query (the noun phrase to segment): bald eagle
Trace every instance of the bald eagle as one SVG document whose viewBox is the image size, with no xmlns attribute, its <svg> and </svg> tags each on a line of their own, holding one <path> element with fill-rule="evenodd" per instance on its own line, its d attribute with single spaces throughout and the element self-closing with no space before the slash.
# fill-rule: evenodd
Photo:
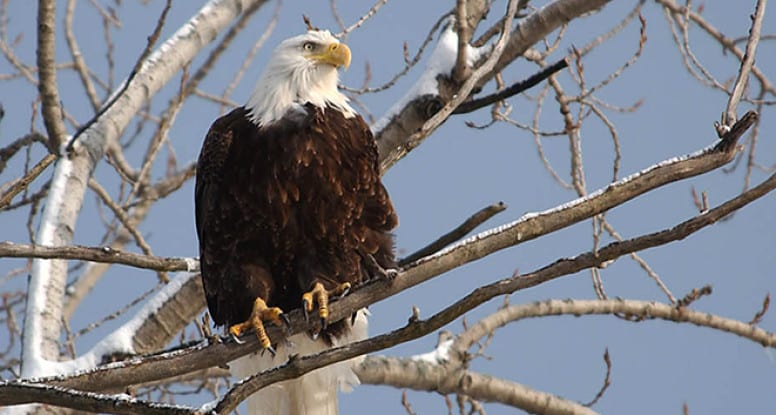
<svg viewBox="0 0 776 415">
<path fill-rule="evenodd" d="M 252 329 L 259 338 L 260 347 L 273 353 L 257 353 L 232 362 L 233 374 L 243 377 L 285 362 L 290 354 L 310 355 L 330 347 L 366 338 L 365 309 L 352 318 L 328 323 L 328 297 L 341 294 L 385 269 L 395 268 L 392 229 L 399 223 L 388 194 L 380 180 L 377 147 L 369 127 L 338 90 L 338 68 L 350 65 L 351 51 L 327 31 L 313 30 L 286 40 L 275 49 L 247 104 L 217 119 L 209 129 L 199 156 L 195 190 L 196 220 L 203 285 L 210 314 L 216 326 L 224 326 L 236 337 Z M 344 362 L 262 390 L 249 400 L 250 413 L 293 414 L 337 414 L 337 387 L 359 382 L 351 370 L 353 362 Z M 280 323 L 281 314 L 301 306 L 321 319 L 324 328 L 313 336 L 306 333 L 293 336 L 276 348 L 265 333 L 264 322 Z"/>
</svg>

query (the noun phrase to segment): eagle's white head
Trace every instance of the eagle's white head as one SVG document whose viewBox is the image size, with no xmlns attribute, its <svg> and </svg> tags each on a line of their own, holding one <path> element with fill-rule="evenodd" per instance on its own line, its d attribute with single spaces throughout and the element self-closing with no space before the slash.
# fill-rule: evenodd
<svg viewBox="0 0 776 415">
<path fill-rule="evenodd" d="M 274 51 L 246 106 L 250 113 L 251 120 L 258 125 L 265 126 L 281 119 L 289 110 L 300 110 L 303 105 L 309 103 L 322 108 L 330 106 L 342 111 L 346 117 L 351 117 L 356 113 L 348 104 L 348 98 L 338 90 L 338 67 L 349 67 L 351 59 L 350 49 L 339 41 L 327 31 L 311 30 L 304 34 L 284 40 Z"/>
</svg>

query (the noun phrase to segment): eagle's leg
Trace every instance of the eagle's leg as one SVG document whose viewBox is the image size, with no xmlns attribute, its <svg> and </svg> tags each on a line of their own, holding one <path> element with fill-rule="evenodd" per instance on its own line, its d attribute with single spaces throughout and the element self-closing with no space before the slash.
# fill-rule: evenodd
<svg viewBox="0 0 776 415">
<path fill-rule="evenodd" d="M 251 316 L 244 322 L 235 324 L 229 327 L 229 332 L 238 339 L 242 334 L 251 328 L 253 328 L 262 349 L 267 350 L 274 355 L 275 353 L 265 329 L 264 324 L 265 321 L 271 321 L 279 326 L 283 324 L 281 318 L 283 314 L 282 310 L 277 307 L 268 307 L 262 298 L 256 298 L 253 305 Z"/>
<path fill-rule="evenodd" d="M 361 256 L 364 258 L 364 264 L 370 275 L 379 277 L 386 280 L 391 281 L 398 275 L 399 271 L 398 269 L 390 268 L 383 268 L 377 261 L 373 254 L 366 254 L 365 256 Z"/>
<path fill-rule="evenodd" d="M 343 296 L 347 294 L 351 288 L 351 284 L 347 282 L 341 284 L 331 290 L 326 290 L 322 283 L 316 282 L 311 290 L 303 294 L 302 299 L 304 316 L 306 321 L 309 321 L 309 314 L 313 309 L 315 303 L 318 307 L 318 316 L 320 317 L 322 330 L 326 327 L 329 314 L 328 305 L 330 299 Z"/>
</svg>

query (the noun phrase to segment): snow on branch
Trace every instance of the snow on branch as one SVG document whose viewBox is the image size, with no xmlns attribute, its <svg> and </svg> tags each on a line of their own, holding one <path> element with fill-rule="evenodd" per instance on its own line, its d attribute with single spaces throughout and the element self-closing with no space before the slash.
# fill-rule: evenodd
<svg viewBox="0 0 776 415">
<path fill-rule="evenodd" d="M 193 279 L 199 279 L 199 273 L 182 272 L 176 276 L 157 293 L 127 322 L 97 343 L 86 353 L 75 359 L 58 362 L 52 361 L 45 361 L 41 364 L 46 366 L 39 369 L 45 373 L 54 373 L 63 378 L 74 376 L 88 372 L 99 365 L 109 357 L 115 355 L 133 355 L 147 351 L 145 350 L 137 350 L 137 337 L 140 330 L 151 321 L 153 316 L 158 314 L 161 307 L 169 301 L 186 284 Z M 187 323 L 192 316 L 185 316 Z M 167 333 L 171 336 L 176 333 Z"/>
<path fill-rule="evenodd" d="M 58 356 L 57 344 L 60 334 L 60 321 L 62 302 L 67 271 L 67 263 L 63 260 L 38 260 L 33 261 L 30 275 L 24 323 L 22 359 L 22 377 L 30 377 L 54 373 L 45 367 L 45 363 L 52 361 Z M 36 238 L 37 245 L 50 246 L 66 244 L 72 237 L 72 231 L 59 220 L 61 214 L 72 214 L 74 218 L 80 208 L 80 201 L 74 206 L 69 200 L 68 184 L 73 176 L 72 160 L 62 157 L 57 163 L 46 204 Z"/>
<path fill-rule="evenodd" d="M 456 97 L 459 88 L 442 88 L 441 77 L 449 81 L 457 59 L 457 32 L 449 26 L 441 36 L 437 46 L 419 80 L 372 128 L 378 143 L 381 166 L 385 169 L 405 154 L 404 146 L 411 140 L 420 140 L 425 137 L 412 136 L 442 108 Z M 493 68 L 486 73 L 475 83 L 478 87 L 493 79 L 496 74 L 515 60 L 534 44 L 542 40 L 552 32 L 575 18 L 597 11 L 611 0 L 555 0 L 521 20 L 517 26 L 510 32 L 503 50 Z M 472 48 L 469 57 L 481 61 L 488 59 L 493 46 L 487 45 L 480 48 Z"/>
<path fill-rule="evenodd" d="M 441 33 L 435 48 L 431 54 L 425 69 L 411 88 L 377 121 L 370 127 L 376 132 L 380 132 L 411 103 L 424 96 L 439 96 L 437 81 L 438 76 L 448 76 L 454 68 L 457 57 L 457 35 L 453 27 L 452 19 L 448 19 L 445 29 Z M 482 50 L 469 47 L 467 55 L 467 64 L 471 66 L 479 57 Z M 488 47 L 483 47 L 484 51 Z"/>
<path fill-rule="evenodd" d="M 452 96 L 450 100 L 423 123 L 422 127 L 404 140 L 403 144 L 394 150 L 392 156 L 384 160 L 381 164 L 382 170 L 386 170 L 410 151 L 416 147 L 448 118 L 459 105 L 469 98 L 472 91 L 480 80 L 494 68 L 505 48 L 511 29 L 513 19 L 505 18 L 503 22 L 502 34 L 496 42 L 489 49 L 489 53 L 482 64 L 475 69 Z M 464 56 L 467 67 L 472 65 L 468 62 L 477 60 L 480 50 L 467 51 L 463 54 L 456 51 L 462 42 L 454 40 L 460 33 L 448 36 L 451 41 L 456 42 L 454 47 L 448 47 L 447 50 L 455 51 L 456 56 L 448 58 L 451 53 L 440 53 L 440 57 L 453 62 L 445 62 L 445 73 L 449 74 L 453 69 L 460 56 Z M 505 16 L 512 16 L 516 14 L 518 6 L 518 0 L 509 0 Z M 453 33 L 452 24 L 446 33 Z M 436 83 L 436 75 L 432 81 Z M 424 76 L 431 74 L 427 72 Z"/>
</svg>

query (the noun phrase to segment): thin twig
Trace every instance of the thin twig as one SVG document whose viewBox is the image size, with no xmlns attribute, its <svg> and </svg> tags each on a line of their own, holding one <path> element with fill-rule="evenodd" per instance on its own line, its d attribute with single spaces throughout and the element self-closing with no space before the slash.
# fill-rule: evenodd
<svg viewBox="0 0 776 415">
<path fill-rule="evenodd" d="M 336 34 L 335 37 L 340 38 L 347 36 L 349 33 L 363 25 L 368 19 L 375 15 L 380 8 L 385 4 L 386 4 L 388 0 L 378 0 L 367 12 L 367 13 L 360 17 L 358 21 L 346 28 L 344 28 L 342 32 Z M 332 9 L 336 10 L 334 7 L 335 3 L 332 0 Z M 335 12 L 335 16 L 339 16 Z"/>
<path fill-rule="evenodd" d="M 88 67 L 81 52 L 73 31 L 73 19 L 75 12 L 76 0 L 68 0 L 65 13 L 65 38 L 72 57 L 74 66 L 77 74 L 78 74 L 90 103 L 95 113 L 100 110 L 101 100 L 98 98 L 96 90 L 90 76 Z"/>
<path fill-rule="evenodd" d="M 108 206 L 127 231 L 132 235 L 136 243 L 147 256 L 152 256 L 152 250 L 125 212 L 119 205 L 114 202 L 108 193 L 94 178 L 90 178 L 88 185 L 100 198 L 106 206 Z M 167 283 L 170 279 L 164 274 L 160 273 L 159 276 L 160 280 Z"/>
<path fill-rule="evenodd" d="M 463 103 L 455 109 L 452 113 L 457 114 L 469 113 L 485 106 L 487 106 L 525 91 L 540 83 L 554 74 L 568 66 L 567 58 L 564 58 L 543 69 L 526 79 L 516 83 L 507 88 L 493 94 Z"/>
<path fill-rule="evenodd" d="M 373 93 L 385 90 L 393 86 L 398 80 L 409 72 L 420 60 L 426 48 L 432 41 L 437 31 L 442 24 L 449 17 L 450 13 L 446 13 L 439 18 L 431 28 L 418 50 L 412 59 L 409 58 L 409 48 L 406 42 L 403 45 L 403 50 L 405 67 L 393 76 L 390 80 L 379 86 L 370 88 L 366 86 L 359 89 L 350 88 L 342 85 L 338 86 L 344 91 L 355 94 Z"/>
<path fill-rule="evenodd" d="M 758 0 L 752 20 L 752 25 L 749 34 L 749 38 L 746 45 L 744 54 L 735 84 L 729 98 L 725 114 L 721 123 L 727 126 L 732 126 L 737 119 L 737 106 L 742 97 L 749 80 L 749 75 L 754 65 L 756 50 L 759 40 L 766 8 L 767 0 Z"/>
<path fill-rule="evenodd" d="M 436 252 L 448 245 L 462 238 L 478 226 L 504 210 L 508 207 L 502 202 L 498 202 L 480 210 L 468 218 L 463 223 L 422 248 L 404 258 L 399 261 L 399 265 L 402 266 L 413 262 L 421 258 Z"/>
<path fill-rule="evenodd" d="M 691 10 L 685 8 L 679 5 L 674 0 L 656 0 L 656 2 L 664 7 L 673 14 L 685 14 L 704 31 L 720 43 L 723 48 L 732 52 L 739 60 L 743 61 L 744 57 L 744 53 L 736 46 L 732 39 L 707 22 L 701 15 Z M 755 65 L 752 68 L 752 72 L 761 84 L 763 88 L 772 94 L 776 94 L 776 89 L 765 74 Z"/>
<path fill-rule="evenodd" d="M 0 197 L 0 210 L 8 206 L 14 197 L 20 192 L 28 187 L 53 161 L 57 159 L 57 156 L 53 154 L 48 154 L 39 162 L 23 177 L 17 181 L 5 192 Z"/>
<path fill-rule="evenodd" d="M 770 294 L 768 293 L 765 297 L 761 308 L 749 322 L 750 326 L 751 325 L 759 324 L 767 312 L 769 308 L 770 302 Z"/>
</svg>

